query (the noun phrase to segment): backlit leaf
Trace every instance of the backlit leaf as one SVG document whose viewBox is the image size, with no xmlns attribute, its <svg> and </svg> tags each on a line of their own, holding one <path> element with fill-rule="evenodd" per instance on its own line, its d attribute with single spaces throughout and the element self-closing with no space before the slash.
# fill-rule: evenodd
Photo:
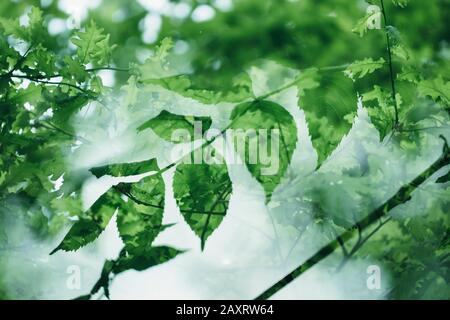
<svg viewBox="0 0 450 320">
<path fill-rule="evenodd" d="M 272 101 L 255 101 L 241 104 L 236 106 L 231 115 L 231 122 L 230 129 L 234 130 L 233 143 L 238 154 L 245 163 L 248 169 L 256 180 L 260 182 L 264 189 L 266 197 L 266 203 L 270 201 L 273 191 L 280 182 L 290 163 L 297 141 L 297 129 L 292 115 L 285 109 Z"/>
</svg>

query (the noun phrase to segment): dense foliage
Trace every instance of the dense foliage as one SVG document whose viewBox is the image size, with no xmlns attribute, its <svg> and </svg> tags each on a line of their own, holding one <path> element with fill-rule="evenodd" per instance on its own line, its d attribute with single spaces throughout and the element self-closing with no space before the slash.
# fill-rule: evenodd
<svg viewBox="0 0 450 320">
<path fill-rule="evenodd" d="M 387 0 L 354 1 L 344 0 L 309 0 L 285 1 L 235 0 L 226 9 L 217 1 L 166 1 L 173 6 L 184 4 L 189 8 L 186 16 L 160 12 L 145 1 L 105 0 L 72 24 L 71 16 L 58 1 L 14 1 L 0 2 L 0 298 L 42 298 L 40 285 L 30 286 L 25 274 L 34 272 L 26 253 L 33 246 L 24 240 L 23 234 L 31 235 L 33 242 L 57 244 L 51 254 L 67 254 L 95 241 L 114 218 L 124 246 L 117 258 L 106 260 L 93 289 L 81 298 L 90 298 L 101 290 L 107 297 L 113 276 L 131 269 L 141 271 L 179 257 L 184 249 L 152 244 L 160 233 L 173 225 L 162 223 L 170 187 L 181 215 L 199 239 L 201 250 L 208 246 L 208 238 L 219 230 L 229 209 L 235 186 L 225 163 L 190 164 L 164 157 L 174 131 L 181 128 L 195 134 L 194 122 L 202 122 L 203 132 L 210 127 L 218 128 L 218 135 L 201 141 L 186 157 L 195 157 L 196 151 L 216 156 L 211 147 L 225 129 L 278 129 L 281 137 L 280 169 L 277 176 L 262 175 L 262 167 L 242 157 L 248 171 L 264 190 L 264 204 L 271 209 L 275 235 L 296 238 L 293 250 L 307 228 L 322 228 L 327 250 L 320 251 L 289 279 L 270 289 L 266 299 L 333 252 L 340 251 L 334 267 L 341 270 L 350 259 L 372 259 L 388 269 L 393 280 L 385 298 L 398 299 L 450 298 L 450 191 L 449 187 L 450 95 L 449 1 Z M 370 118 L 372 147 L 382 145 L 393 152 L 393 165 L 386 167 L 387 155 L 375 147 L 357 151 L 360 156 L 338 172 L 324 168 L 337 152 L 347 152 L 343 142 L 364 112 Z M 294 171 L 291 162 L 303 141 L 299 141 L 300 124 L 287 105 L 293 103 L 305 116 L 309 140 L 315 153 L 313 169 L 307 174 Z M 82 189 L 89 180 L 119 178 L 88 205 Z M 213 19 L 195 20 L 195 9 L 204 6 L 216 11 Z M 368 28 L 374 13 L 365 9 L 370 5 L 378 5 L 381 29 Z M 112 149 L 115 141 L 128 141 L 132 160 Z M 156 16 L 162 21 L 154 39 L 149 40 L 147 22 Z M 168 185 L 163 174 L 174 168 L 173 185 Z M 152 148 L 152 157 L 141 151 Z"/>
</svg>

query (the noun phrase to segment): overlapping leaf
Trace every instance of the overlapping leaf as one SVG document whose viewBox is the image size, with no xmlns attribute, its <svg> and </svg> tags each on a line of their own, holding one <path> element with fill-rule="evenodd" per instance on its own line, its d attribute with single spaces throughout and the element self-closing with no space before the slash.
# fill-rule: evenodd
<svg viewBox="0 0 450 320">
<path fill-rule="evenodd" d="M 138 162 L 126 163 L 114 164 L 97 167 L 91 168 L 90 171 L 98 178 L 104 175 L 109 175 L 117 177 L 136 175 L 144 173 L 151 171 L 156 171 L 159 169 L 155 158 L 147 160 Z"/>
<path fill-rule="evenodd" d="M 427 96 L 431 97 L 434 101 L 441 101 L 448 106 L 450 106 L 450 81 L 445 82 L 442 77 L 439 78 L 421 81 L 418 85 L 418 89 L 419 95 L 424 97 Z"/>
<path fill-rule="evenodd" d="M 176 115 L 164 110 L 157 116 L 149 120 L 140 126 L 138 127 L 138 131 L 142 131 L 146 129 L 151 128 L 158 136 L 167 141 L 174 142 L 186 142 L 178 136 L 174 136 L 174 132 L 177 130 L 184 130 L 188 136 L 183 137 L 189 141 L 197 136 L 202 137 L 204 133 L 210 128 L 212 122 L 209 117 L 200 117 Z M 176 139 L 181 139 L 181 141 Z"/>
<path fill-rule="evenodd" d="M 69 251 L 77 249 L 95 240 L 106 227 L 117 208 L 119 208 L 117 222 L 119 232 L 125 244 L 125 248 L 131 251 L 142 250 L 150 246 L 155 237 L 163 227 L 161 225 L 164 207 L 164 182 L 161 175 L 157 174 L 145 178 L 136 183 L 122 183 L 105 193 L 94 203 L 90 209 L 79 216 L 79 220 L 71 228 L 61 243 L 52 253 L 61 250 Z M 130 163 L 124 163 L 108 165 L 91 169 L 96 176 L 109 175 L 118 177 L 135 175 L 149 171 L 158 170 L 155 158 L 146 161 Z M 121 198 L 121 194 L 129 196 L 131 200 L 126 201 Z M 69 205 L 68 209 L 81 207 Z"/>
<path fill-rule="evenodd" d="M 91 21 L 89 25 L 85 29 L 85 31 L 77 31 L 75 35 L 71 40 L 78 48 L 77 53 L 79 59 L 82 64 L 90 62 L 100 65 L 104 64 L 108 64 L 111 57 L 112 51 L 116 46 L 109 43 L 109 35 L 104 34 L 102 29 L 97 26 L 94 21 Z"/>
<path fill-rule="evenodd" d="M 246 165 L 251 174 L 261 183 L 264 189 L 266 197 L 266 203 L 270 201 L 272 193 L 281 180 L 289 165 L 297 142 L 297 129 L 292 115 L 285 109 L 276 103 L 264 100 L 245 103 L 236 106 L 231 115 L 231 122 L 230 129 L 234 130 L 234 136 L 235 140 L 233 143 L 237 152 Z"/>
<path fill-rule="evenodd" d="M 343 137 L 348 133 L 352 125 L 357 108 L 357 94 L 354 88 L 353 82 L 342 73 L 337 73 L 333 74 L 324 74 L 321 79 L 321 87 L 306 91 L 304 96 L 299 99 L 299 107 L 305 111 L 308 129 L 311 136 L 313 145 L 317 152 L 319 157 L 319 165 L 327 158 L 338 145 Z"/>
<path fill-rule="evenodd" d="M 117 186 L 117 189 L 130 198 L 127 202 L 122 202 L 117 214 L 117 224 L 120 235 L 125 245 L 127 252 L 139 255 L 145 251 L 164 227 L 162 223 L 164 208 L 164 201 L 165 189 L 164 182 L 161 175 L 157 174 L 144 178 L 137 183 L 129 184 L 121 184 Z"/>
<path fill-rule="evenodd" d="M 51 253 L 52 254 L 59 250 L 70 251 L 76 250 L 84 246 L 98 238 L 108 224 L 115 211 L 117 203 L 117 195 L 110 191 L 101 196 L 92 206 L 89 210 L 81 215 L 78 220 L 70 229 L 62 241 Z"/>
<path fill-rule="evenodd" d="M 227 212 L 232 188 L 226 165 L 212 164 L 181 164 L 177 166 L 173 181 L 173 189 L 176 201 L 184 218 L 193 231 L 200 237 L 202 250 L 204 247 L 207 239 L 220 224 Z"/>
</svg>

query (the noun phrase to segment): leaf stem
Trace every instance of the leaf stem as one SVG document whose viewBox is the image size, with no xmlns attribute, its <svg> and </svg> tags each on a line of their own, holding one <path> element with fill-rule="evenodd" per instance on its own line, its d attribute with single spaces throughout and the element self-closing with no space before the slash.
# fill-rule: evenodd
<svg viewBox="0 0 450 320">
<path fill-rule="evenodd" d="M 24 75 L 11 75 L 10 78 L 16 78 L 27 79 L 33 82 L 41 83 L 45 84 L 58 85 L 65 85 L 76 89 L 86 94 L 89 94 L 88 90 L 82 88 L 71 83 L 63 82 L 51 81 L 43 80 L 40 78 L 31 77 Z"/>
<path fill-rule="evenodd" d="M 274 95 L 279 93 L 287 89 L 296 85 L 302 79 L 298 78 L 297 78 L 290 82 L 289 82 L 285 85 L 272 91 L 260 96 L 255 99 L 257 100 L 263 100 Z M 350 63 L 339 65 L 319 68 L 318 69 L 319 72 L 336 71 L 341 71 L 345 70 L 349 65 L 350 67 Z M 302 69 L 298 71 L 305 71 L 312 68 L 305 68 L 307 69 Z"/>
<path fill-rule="evenodd" d="M 109 70 L 121 72 L 127 72 L 131 70 L 128 68 L 122 68 L 112 67 L 106 66 L 108 67 L 100 67 L 85 69 L 86 72 L 92 72 L 104 70 Z"/>
<path fill-rule="evenodd" d="M 58 127 L 51 122 L 49 121 L 42 121 L 38 124 L 41 126 L 48 129 L 57 131 L 66 135 L 84 142 L 85 143 L 90 144 L 90 141 L 82 137 L 77 135 Z"/>
<path fill-rule="evenodd" d="M 388 61 L 390 76 L 391 87 L 392 99 L 393 99 L 395 116 L 394 123 L 394 128 L 397 128 L 399 122 L 398 107 L 396 97 L 396 89 L 394 77 L 393 67 L 392 56 L 390 39 L 388 31 L 388 23 L 386 11 L 384 5 L 384 1 L 380 0 L 383 18 L 384 20 L 384 27 L 385 31 L 387 48 L 388 56 Z"/>
</svg>

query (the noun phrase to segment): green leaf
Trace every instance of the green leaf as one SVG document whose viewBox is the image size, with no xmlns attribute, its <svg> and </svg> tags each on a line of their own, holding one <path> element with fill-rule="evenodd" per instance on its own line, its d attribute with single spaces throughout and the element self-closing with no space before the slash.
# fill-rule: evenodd
<svg viewBox="0 0 450 320">
<path fill-rule="evenodd" d="M 74 79 L 79 83 L 81 83 L 85 81 L 87 76 L 84 65 L 70 56 L 65 56 L 64 59 L 65 67 L 61 70 L 64 77 L 68 79 Z"/>
<path fill-rule="evenodd" d="M 179 254 L 185 252 L 174 248 L 166 246 L 156 246 L 154 247 L 147 247 L 138 255 L 133 254 L 127 255 L 121 255 L 114 266 L 112 271 L 116 274 L 129 270 L 134 269 L 132 270 L 142 271 L 154 266 L 164 263 L 174 258 Z"/>
<path fill-rule="evenodd" d="M 357 23 L 353 29 L 352 28 L 352 32 L 356 33 L 361 37 L 368 31 L 370 22 L 380 20 L 381 18 L 381 9 L 377 10 L 373 10 L 369 12 L 367 12 L 365 16 L 363 18 L 359 19 Z"/>
<path fill-rule="evenodd" d="M 19 39 L 22 39 L 27 40 L 28 38 L 28 34 L 27 29 L 21 26 L 18 18 L 14 19 L 9 19 L 2 17 L 0 17 L 0 26 L 3 30 L 5 35 L 8 36 L 13 36 Z"/>
<path fill-rule="evenodd" d="M 178 206 L 184 218 L 193 231 L 200 237 L 201 243 L 201 249 L 203 250 L 207 239 L 220 224 L 227 213 L 230 196 L 232 192 L 232 186 L 226 165 L 190 164 L 179 164 L 173 179 L 173 189 L 175 198 Z"/>
<path fill-rule="evenodd" d="M 234 130 L 233 143 L 237 152 L 246 165 L 248 169 L 256 180 L 261 183 L 264 189 L 266 197 L 266 204 L 270 201 L 273 191 L 280 182 L 290 163 L 297 141 L 297 129 L 292 115 L 285 109 L 276 103 L 264 100 L 263 101 L 255 100 L 256 101 L 243 103 L 235 107 L 231 115 L 231 122 L 230 129 Z M 249 151 L 254 149 L 254 153 Z"/>
<path fill-rule="evenodd" d="M 29 125 L 30 117 L 30 112 L 25 109 L 21 110 L 20 110 L 11 128 L 17 131 L 26 127 Z"/>
<path fill-rule="evenodd" d="M 138 132 L 151 128 L 158 136 L 167 141 L 174 142 L 186 142 L 184 138 L 183 141 L 176 140 L 180 137 L 174 137 L 173 134 L 175 130 L 183 130 L 190 135 L 185 137 L 189 141 L 198 136 L 201 138 L 206 131 L 210 128 L 212 122 L 209 117 L 202 117 L 188 116 L 176 115 L 164 110 L 159 115 L 145 122 L 145 123 L 138 127 Z"/>
<path fill-rule="evenodd" d="M 57 71 L 54 56 L 45 48 L 40 44 L 35 46 L 35 48 L 27 55 L 27 59 L 25 61 L 22 65 L 23 70 L 28 74 L 32 76 L 40 76 L 43 74 L 51 76 Z"/>
<path fill-rule="evenodd" d="M 377 129 L 380 134 L 380 140 L 383 140 L 386 135 L 391 131 L 393 123 L 394 115 L 394 105 L 391 93 L 378 86 L 374 86 L 373 90 L 362 95 L 362 102 L 372 101 L 374 100 L 378 103 L 374 106 L 370 107 L 367 110 L 372 123 Z M 399 103 L 401 101 L 400 97 L 401 96 L 397 95 L 398 101 Z"/>
<path fill-rule="evenodd" d="M 13 19 L 9 19 L 0 17 L 0 27 L 4 29 L 4 34 L 8 36 L 12 36 L 18 39 L 26 40 L 31 43 L 35 43 L 42 40 L 45 30 L 42 24 L 43 20 L 42 12 L 39 8 L 32 6 L 30 11 L 28 15 L 29 23 L 27 27 L 21 25 L 18 18 Z"/>
<path fill-rule="evenodd" d="M 414 67 L 408 66 L 404 66 L 403 65 L 402 70 L 399 74 L 398 72 L 397 78 L 398 80 L 405 81 L 413 83 L 418 83 L 420 78 L 420 74 L 418 70 L 417 71 Z"/>
<path fill-rule="evenodd" d="M 42 86 L 32 83 L 26 88 L 17 90 L 12 94 L 11 95 L 11 102 L 17 103 L 18 104 L 22 104 L 22 105 L 27 102 L 33 105 L 37 104 L 42 98 L 41 91 L 42 93 Z"/>
<path fill-rule="evenodd" d="M 108 63 L 110 58 L 111 52 L 114 47 L 109 44 L 109 35 L 105 35 L 102 28 L 97 27 L 94 21 L 91 21 L 89 25 L 85 27 L 85 31 L 77 31 L 71 39 L 72 43 L 78 47 L 77 54 L 79 59 L 82 64 L 85 64 L 89 62 L 100 65 Z"/>
<path fill-rule="evenodd" d="M 436 180 L 436 183 L 446 183 L 450 182 L 450 169 L 446 174 L 440 177 Z"/>
<path fill-rule="evenodd" d="M 98 178 L 102 176 L 107 175 L 118 177 L 136 175 L 152 171 L 155 171 L 159 170 L 156 159 L 154 158 L 138 162 L 123 163 L 107 165 L 91 168 L 90 171 Z"/>
<path fill-rule="evenodd" d="M 420 81 L 418 84 L 418 88 L 419 96 L 425 97 L 428 96 L 435 101 L 438 102 L 442 101 L 444 103 L 448 106 L 450 106 L 450 82 L 444 82 L 443 77 L 438 77 L 438 78 L 427 80 Z"/>
<path fill-rule="evenodd" d="M 78 221 L 72 226 L 62 241 L 50 254 L 57 252 L 58 250 L 73 251 L 78 249 L 94 241 L 101 234 L 108 224 L 115 211 L 117 202 L 117 196 L 111 191 L 104 194 L 93 204 L 89 210 L 80 216 Z"/>
<path fill-rule="evenodd" d="M 38 8 L 33 6 L 30 11 L 28 15 L 29 19 L 29 25 L 28 29 L 29 33 L 29 41 L 33 43 L 35 43 L 39 41 L 41 41 L 42 37 L 46 34 L 46 31 L 43 25 L 43 12 Z"/>
<path fill-rule="evenodd" d="M 149 247 L 158 234 L 166 227 L 162 223 L 164 208 L 165 188 L 164 181 L 161 175 L 158 174 L 143 178 L 138 183 L 128 184 L 121 183 L 117 188 L 130 198 L 128 201 L 122 201 L 117 215 L 117 226 L 121 237 L 124 242 L 126 251 L 130 254 L 139 254 L 144 250 Z"/>
<path fill-rule="evenodd" d="M 362 78 L 368 74 L 370 74 L 379 69 L 382 68 L 386 61 L 382 58 L 379 59 L 374 61 L 372 58 L 366 58 L 360 61 L 356 61 L 351 64 L 345 69 L 344 74 L 353 80 L 355 78 Z"/>
<path fill-rule="evenodd" d="M 92 54 L 92 60 L 99 65 L 108 65 L 111 60 L 113 51 L 116 47 L 116 44 L 112 45 L 109 43 L 110 39 L 110 35 L 108 34 L 101 40 L 96 43 L 96 52 Z"/>
<path fill-rule="evenodd" d="M 130 76 L 128 80 L 126 85 L 122 86 L 121 89 L 125 94 L 123 99 L 123 103 L 125 107 L 131 107 L 135 105 L 138 100 L 138 92 L 137 81 L 136 76 Z"/>
<path fill-rule="evenodd" d="M 407 49 L 406 49 L 404 45 L 397 45 L 393 47 L 392 50 L 393 55 L 401 59 L 405 60 L 409 60 L 409 53 Z"/>
<path fill-rule="evenodd" d="M 173 40 L 170 38 L 164 38 L 156 48 L 154 55 L 150 58 L 150 60 L 157 61 L 165 61 L 169 55 L 170 51 L 173 47 Z"/>
<path fill-rule="evenodd" d="M 178 249 L 166 246 L 156 246 L 154 247 L 146 247 L 144 251 L 139 255 L 131 254 L 127 253 L 125 249 L 121 251 L 117 260 L 106 260 L 102 268 L 100 277 L 91 290 L 89 294 L 80 296 L 75 300 L 88 300 L 101 289 L 103 289 L 105 295 L 109 300 L 109 288 L 111 275 L 115 275 L 130 270 L 142 271 L 154 266 L 164 263 L 174 258 L 179 254 L 185 252 L 182 250 L 178 250 Z"/>
<path fill-rule="evenodd" d="M 338 145 L 343 137 L 347 134 L 351 127 L 357 110 L 357 95 L 355 91 L 353 82 L 342 73 L 336 73 L 332 74 L 324 74 L 321 79 L 321 87 L 306 92 L 303 98 L 299 98 L 299 105 L 305 112 L 307 122 L 313 145 L 318 154 L 319 160 L 319 166 L 327 158 Z"/>
<path fill-rule="evenodd" d="M 132 73 L 138 76 L 141 81 L 149 81 L 150 83 L 155 80 L 177 76 L 183 74 L 187 72 L 186 66 L 185 62 L 182 66 L 177 65 L 173 65 L 170 60 L 171 55 L 170 51 L 173 47 L 173 43 L 172 39 L 168 38 L 164 38 L 156 49 L 153 55 L 149 58 L 141 65 L 135 65 L 131 68 Z"/>
<path fill-rule="evenodd" d="M 76 300 L 89 300 L 93 294 L 97 293 L 99 290 L 103 288 L 105 296 L 109 299 L 109 293 L 110 275 L 115 265 L 115 261 L 111 260 L 106 260 L 102 268 L 99 280 L 95 283 L 89 295 L 85 295 L 77 298 Z"/>
<path fill-rule="evenodd" d="M 300 72 L 301 73 L 296 77 L 297 87 L 299 91 L 299 96 L 304 96 L 305 94 L 305 90 L 309 90 L 317 88 L 320 84 L 319 79 L 320 81 L 320 76 L 318 73 L 318 69 L 316 68 L 311 68 L 304 71 Z"/>
</svg>

